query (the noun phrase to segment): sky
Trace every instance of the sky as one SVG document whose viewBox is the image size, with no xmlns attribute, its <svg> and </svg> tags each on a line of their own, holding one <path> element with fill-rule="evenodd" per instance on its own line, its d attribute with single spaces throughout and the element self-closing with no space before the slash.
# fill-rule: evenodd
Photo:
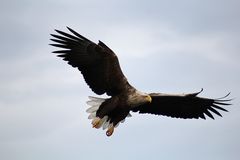
<svg viewBox="0 0 240 160">
<path fill-rule="evenodd" d="M 47 0 L 43 1 L 27 0 L 2 0 L 0 8 L 0 49 L 0 145 L 0 159 L 7 160 L 48 160 L 111 159 L 120 160 L 124 159 L 153 160 L 157 159 L 182 160 L 214 160 L 238 160 L 240 156 L 240 110 L 239 105 L 240 89 L 240 19 L 239 0 L 181 0 L 150 0 L 146 1 L 140 0 L 90 0 L 86 1 L 78 0 Z M 86 113 L 88 96 L 96 96 L 85 83 L 79 71 L 71 67 L 51 53 L 55 48 L 49 45 L 50 34 L 56 29 L 67 31 L 66 26 L 70 27 L 95 42 L 102 41 L 106 44 L 117 54 L 123 71 L 131 84 L 140 90 L 146 92 L 181 93 L 196 92 L 204 89 L 200 96 L 214 98 L 219 98 L 231 92 L 230 98 L 234 98 L 233 105 L 225 107 L 230 111 L 222 113 L 223 117 L 217 117 L 213 120 L 188 120 L 174 119 L 162 116 L 140 115 L 135 113 L 116 129 L 112 137 L 106 137 L 105 131 L 93 129 Z"/>
</svg>

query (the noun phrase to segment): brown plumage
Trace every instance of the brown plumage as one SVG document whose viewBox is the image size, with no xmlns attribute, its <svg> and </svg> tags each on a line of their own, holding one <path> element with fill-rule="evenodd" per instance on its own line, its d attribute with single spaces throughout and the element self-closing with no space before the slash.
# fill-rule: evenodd
<svg viewBox="0 0 240 160">
<path fill-rule="evenodd" d="M 228 111 L 220 106 L 230 105 L 226 102 L 231 100 L 229 99 L 225 99 L 229 94 L 220 99 L 201 98 L 197 96 L 202 90 L 198 93 L 180 94 L 172 95 L 174 94 L 152 93 L 148 94 L 139 91 L 129 84 L 120 67 L 118 59 L 114 52 L 101 41 L 97 44 L 89 40 L 73 30 L 71 28 L 67 27 L 72 34 L 69 34 L 58 30 L 54 30 L 59 34 L 50 34 L 55 38 L 51 39 L 55 43 L 50 45 L 64 49 L 52 52 L 55 53 L 73 67 L 77 67 L 82 74 L 86 82 L 95 94 L 101 95 L 105 93 L 111 97 L 106 99 L 93 97 L 89 97 L 90 101 L 86 103 L 91 106 L 86 112 L 90 113 L 89 119 L 93 119 L 92 124 L 94 128 L 98 128 L 103 127 L 103 129 L 108 128 L 106 132 L 107 136 L 111 136 L 115 128 L 119 123 L 124 121 L 127 116 L 130 116 L 130 111 L 142 113 L 147 113 L 168 116 L 176 118 L 200 118 L 205 119 L 205 115 L 206 115 L 214 119 L 212 113 L 222 116 L 217 110 Z"/>
<path fill-rule="evenodd" d="M 112 50 L 107 47 L 104 43 L 100 41 L 96 44 L 87 39 L 76 32 L 69 28 L 68 28 L 75 36 L 68 34 L 58 30 L 55 31 L 61 35 L 50 34 L 57 39 L 50 39 L 59 44 L 50 44 L 57 47 L 63 48 L 66 50 L 59 50 L 52 53 L 57 53 L 59 57 L 63 57 L 63 60 L 68 61 L 68 64 L 79 69 L 83 75 L 86 82 L 92 90 L 94 92 L 99 95 L 106 93 L 110 96 L 116 95 L 122 92 L 125 88 L 121 87 L 124 86 L 129 85 L 126 79 L 121 70 L 117 57 Z"/>
<path fill-rule="evenodd" d="M 227 110 L 219 106 L 220 105 L 231 105 L 225 102 L 230 101 L 230 99 L 223 99 L 229 95 L 229 94 L 222 98 L 218 99 L 211 99 L 207 98 L 197 97 L 198 94 L 202 92 L 202 89 L 200 92 L 189 94 L 176 95 L 157 93 L 153 93 L 149 94 L 152 98 L 152 102 L 149 104 L 145 104 L 134 108 L 134 109 L 131 110 L 135 112 L 139 111 L 139 113 L 147 113 L 151 114 L 169 116 L 175 118 L 181 118 L 188 119 L 193 118 L 197 119 L 199 118 L 206 119 L 205 116 L 206 115 L 211 118 L 214 119 L 212 113 L 214 113 L 222 117 L 222 115 L 216 110 L 226 111 L 227 113 Z"/>
</svg>

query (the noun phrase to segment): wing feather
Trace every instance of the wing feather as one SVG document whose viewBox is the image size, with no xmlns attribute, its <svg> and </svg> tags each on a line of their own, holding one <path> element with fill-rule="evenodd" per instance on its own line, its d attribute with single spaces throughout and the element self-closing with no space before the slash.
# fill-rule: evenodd
<svg viewBox="0 0 240 160">
<path fill-rule="evenodd" d="M 100 95 L 106 93 L 111 96 L 118 94 L 124 91 L 127 87 L 131 87 L 121 70 L 118 59 L 114 52 L 109 48 L 102 42 L 96 44 L 81 35 L 72 29 L 67 27 L 72 34 L 66 33 L 59 30 L 54 30 L 59 34 L 51 34 L 51 36 L 55 38 L 49 39 L 55 43 L 50 45 L 64 49 L 62 50 L 53 51 L 57 56 L 62 58 L 66 61 L 73 67 L 77 67 L 82 74 L 86 82 L 89 86 L 95 93 Z"/>
<path fill-rule="evenodd" d="M 148 113 L 152 114 L 168 116 L 176 118 L 193 118 L 197 119 L 199 118 L 206 119 L 205 115 L 213 119 L 214 119 L 213 113 L 214 114 L 215 114 L 222 117 L 218 110 L 225 111 L 227 112 L 227 110 L 221 107 L 224 106 L 231 105 L 228 103 L 224 103 L 229 101 L 232 99 L 225 99 L 229 94 L 221 99 L 212 99 L 200 97 L 197 96 L 200 92 L 197 93 L 186 94 L 176 95 L 171 94 L 153 93 L 149 94 L 152 98 L 152 102 L 148 104 L 146 104 L 133 108 L 132 111 L 142 113 Z"/>
</svg>

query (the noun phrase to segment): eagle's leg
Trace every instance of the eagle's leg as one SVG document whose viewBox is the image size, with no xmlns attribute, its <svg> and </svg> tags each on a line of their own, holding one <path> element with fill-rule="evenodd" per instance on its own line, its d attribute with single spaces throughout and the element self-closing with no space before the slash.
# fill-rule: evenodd
<svg viewBox="0 0 240 160">
<path fill-rule="evenodd" d="M 112 124 L 108 127 L 108 131 L 107 129 L 106 134 L 107 136 L 111 136 L 113 134 L 115 126 Z"/>
<path fill-rule="evenodd" d="M 97 129 L 101 127 L 102 126 L 104 121 L 102 117 L 102 119 L 98 117 L 94 118 L 96 119 L 93 119 L 92 123 L 92 127 L 94 128 L 98 128 Z M 115 126 L 114 126 L 112 122 L 111 125 L 110 123 L 106 132 L 107 137 L 108 136 L 111 136 L 113 134 Z"/>
<path fill-rule="evenodd" d="M 93 119 L 92 123 L 92 127 L 95 128 L 99 129 L 103 124 L 104 123 L 104 119 L 102 118 L 97 117 Z"/>
</svg>

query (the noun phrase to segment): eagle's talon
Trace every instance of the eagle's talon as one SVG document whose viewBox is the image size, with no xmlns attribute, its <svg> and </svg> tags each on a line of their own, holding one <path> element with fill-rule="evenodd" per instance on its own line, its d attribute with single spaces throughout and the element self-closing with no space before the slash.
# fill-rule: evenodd
<svg viewBox="0 0 240 160">
<path fill-rule="evenodd" d="M 109 128 L 108 129 L 106 132 L 106 134 L 108 137 L 112 135 L 114 131 L 114 126 L 112 126 Z"/>
<path fill-rule="evenodd" d="M 101 119 L 99 117 L 95 118 L 92 122 L 92 127 L 95 128 L 99 128 L 100 127 L 100 123 Z"/>
</svg>

